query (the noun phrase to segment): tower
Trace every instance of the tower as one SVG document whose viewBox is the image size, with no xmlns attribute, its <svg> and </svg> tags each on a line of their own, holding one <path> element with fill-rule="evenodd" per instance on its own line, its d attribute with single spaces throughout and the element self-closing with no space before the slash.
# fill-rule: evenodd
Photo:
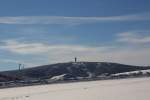
<svg viewBox="0 0 150 100">
<path fill-rule="evenodd" d="M 77 62 L 77 58 L 75 56 L 75 62 Z"/>
</svg>

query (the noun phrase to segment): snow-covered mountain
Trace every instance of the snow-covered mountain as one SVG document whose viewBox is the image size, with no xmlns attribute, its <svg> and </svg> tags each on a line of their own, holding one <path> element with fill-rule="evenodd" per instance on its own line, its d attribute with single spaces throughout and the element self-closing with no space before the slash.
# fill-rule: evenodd
<svg viewBox="0 0 150 100">
<path fill-rule="evenodd" d="M 113 74 L 115 75 L 115 74 L 127 72 L 133 71 L 142 70 L 150 69 L 150 67 L 139 66 L 135 66 L 120 64 L 116 63 L 100 62 L 71 62 L 67 63 L 61 63 L 49 65 L 40 66 L 31 68 L 25 69 L 18 71 L 20 70 L 9 71 L 1 72 L 0 74 L 3 75 L 7 76 L 16 77 L 21 80 L 30 79 L 45 79 L 62 80 L 69 80 L 73 79 L 76 80 L 84 78 L 92 78 L 90 79 L 97 77 L 105 76 L 109 76 Z"/>
</svg>

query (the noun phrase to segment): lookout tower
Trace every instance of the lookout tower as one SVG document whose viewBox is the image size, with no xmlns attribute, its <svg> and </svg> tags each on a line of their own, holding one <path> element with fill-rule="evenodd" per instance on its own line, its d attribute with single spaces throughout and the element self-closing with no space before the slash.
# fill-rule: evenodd
<svg viewBox="0 0 150 100">
<path fill-rule="evenodd" d="M 77 62 L 77 57 L 75 57 L 75 62 Z"/>
</svg>

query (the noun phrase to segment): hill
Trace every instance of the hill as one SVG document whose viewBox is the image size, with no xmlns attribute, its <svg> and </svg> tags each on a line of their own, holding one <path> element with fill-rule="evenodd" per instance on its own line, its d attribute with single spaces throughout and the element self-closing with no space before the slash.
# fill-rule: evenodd
<svg viewBox="0 0 150 100">
<path fill-rule="evenodd" d="M 87 78 L 92 78 L 105 75 L 108 76 L 112 74 L 115 74 L 120 73 L 133 71 L 142 70 L 150 69 L 150 67 L 139 66 L 135 66 L 120 64 L 116 63 L 100 62 L 70 62 L 68 63 L 60 63 L 49 65 L 40 66 L 31 68 L 25 69 L 18 71 L 20 70 L 16 70 L 10 71 L 0 72 L 1 75 L 4 75 L 14 77 L 18 77 L 16 78 L 24 80 L 27 79 L 47 79 L 54 78 L 52 79 L 59 78 L 65 78 L 65 80 L 70 79 Z"/>
</svg>

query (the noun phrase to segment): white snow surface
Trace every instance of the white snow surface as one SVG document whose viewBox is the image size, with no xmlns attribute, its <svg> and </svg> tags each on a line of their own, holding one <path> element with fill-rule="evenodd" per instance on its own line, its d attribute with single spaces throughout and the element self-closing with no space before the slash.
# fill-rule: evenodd
<svg viewBox="0 0 150 100">
<path fill-rule="evenodd" d="M 113 76 L 126 75 L 136 74 L 140 72 L 142 72 L 142 74 L 150 73 L 150 72 L 149 68 L 148 70 L 140 70 L 136 71 L 126 72 L 114 74 L 111 75 Z"/>
<path fill-rule="evenodd" d="M 0 89 L 0 100 L 150 100 L 150 78 L 148 77 L 146 78 L 138 78 L 128 79 L 112 80 L 96 81 L 82 82 L 72 83 L 60 84 L 46 85 L 34 86 L 22 87 L 14 88 Z"/>
</svg>

